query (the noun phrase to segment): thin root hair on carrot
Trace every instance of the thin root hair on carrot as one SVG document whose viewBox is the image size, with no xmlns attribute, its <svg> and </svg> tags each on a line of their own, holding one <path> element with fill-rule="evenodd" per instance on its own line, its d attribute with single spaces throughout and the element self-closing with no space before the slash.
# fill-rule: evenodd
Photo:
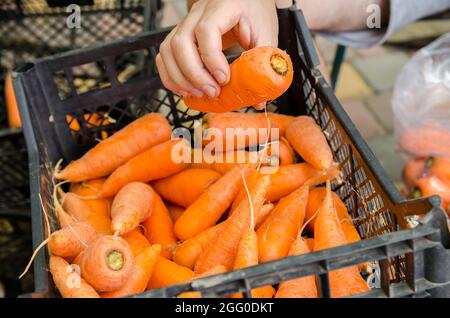
<svg viewBox="0 0 450 318">
<path fill-rule="evenodd" d="M 241 171 L 242 178 L 245 190 L 248 197 L 250 208 L 251 217 L 250 228 L 253 229 L 254 229 L 255 225 L 254 214 L 253 204 L 252 202 L 250 193 L 245 179 L 244 171 Z"/>
<path fill-rule="evenodd" d="M 261 167 L 263 161 L 267 151 L 268 145 L 270 138 L 269 133 L 270 135 L 271 126 L 270 121 L 268 117 L 267 110 L 267 103 L 265 103 L 264 110 L 264 112 L 268 127 L 267 130 L 267 134 L 265 144 L 263 151 L 263 153 L 258 164 L 257 170 L 259 171 Z"/>
<path fill-rule="evenodd" d="M 50 238 L 49 236 L 47 239 L 42 242 L 41 243 L 35 250 L 32 255 L 27 265 L 22 273 L 18 278 L 21 279 L 28 271 L 31 266 L 33 261 L 37 254 L 48 242 Z"/>
</svg>

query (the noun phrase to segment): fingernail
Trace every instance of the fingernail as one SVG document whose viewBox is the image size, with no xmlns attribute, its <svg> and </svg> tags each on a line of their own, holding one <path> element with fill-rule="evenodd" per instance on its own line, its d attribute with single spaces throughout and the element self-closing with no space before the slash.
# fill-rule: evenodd
<svg viewBox="0 0 450 318">
<path fill-rule="evenodd" d="M 216 70 L 213 75 L 214 75 L 215 78 L 218 83 L 222 85 L 222 84 L 226 84 L 225 83 L 227 79 L 227 78 L 224 72 L 220 71 L 221 70 Z"/>
<path fill-rule="evenodd" d="M 218 93 L 217 89 L 214 87 L 210 85 L 204 85 L 203 87 L 203 91 L 210 97 L 215 98 L 213 97 L 217 97 Z"/>
<path fill-rule="evenodd" d="M 204 96 L 203 92 L 195 88 L 192 88 L 191 91 L 192 94 L 199 98 L 205 97 Z"/>
</svg>

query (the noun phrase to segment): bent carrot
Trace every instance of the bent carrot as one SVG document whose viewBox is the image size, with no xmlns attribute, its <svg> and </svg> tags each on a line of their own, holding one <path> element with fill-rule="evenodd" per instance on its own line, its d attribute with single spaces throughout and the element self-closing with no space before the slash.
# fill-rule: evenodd
<svg viewBox="0 0 450 318">
<path fill-rule="evenodd" d="M 161 245 L 154 245 L 146 248 L 135 257 L 134 262 L 133 270 L 125 284 L 117 290 L 110 292 L 102 293 L 101 296 L 103 298 L 124 297 L 139 293 L 144 292 L 153 273 L 154 268 L 158 258 L 161 251 Z"/>
<path fill-rule="evenodd" d="M 67 298 L 98 298 L 100 297 L 93 287 L 88 284 L 84 279 L 82 279 L 75 269 L 70 266 L 63 258 L 56 256 L 50 256 L 49 263 L 49 269 L 52 276 L 54 282 L 62 297 Z"/>
<path fill-rule="evenodd" d="M 239 191 L 242 185 L 241 170 L 246 174 L 250 173 L 254 168 L 253 164 L 248 165 L 239 166 L 232 169 L 211 185 L 188 207 L 175 224 L 175 232 L 177 237 L 183 240 L 189 239 L 199 233 L 215 224 L 230 205 Z"/>
<path fill-rule="evenodd" d="M 224 265 L 228 269 L 232 269 L 240 240 L 244 232 L 251 225 L 251 217 L 250 213 L 251 209 L 257 214 L 263 205 L 266 199 L 266 195 L 269 185 L 269 179 L 268 175 L 261 175 L 259 179 L 255 184 L 253 189 L 250 189 L 250 194 L 251 202 L 248 198 L 242 201 L 231 216 L 227 220 L 223 228 L 210 245 L 199 258 L 195 266 L 195 273 L 201 273 L 217 265 Z"/>
<path fill-rule="evenodd" d="M 56 178 L 72 182 L 76 182 L 103 177 L 108 175 L 118 167 L 145 150 L 155 145 L 170 139 L 171 133 L 170 125 L 164 116 L 158 113 L 150 113 L 139 118 L 97 145 L 91 149 L 79 159 L 70 163 L 67 167 L 55 175 Z"/>
<path fill-rule="evenodd" d="M 177 151 L 178 146 L 182 148 L 184 152 L 190 152 L 190 146 L 187 145 L 187 141 L 182 139 L 170 140 L 155 146 L 139 154 L 119 167 L 107 178 L 100 191 L 99 196 L 104 198 L 115 195 L 122 187 L 131 182 L 137 181 L 142 182 L 147 182 L 167 177 L 180 171 L 187 167 L 188 163 L 173 161 L 173 151 Z"/>
<path fill-rule="evenodd" d="M 326 195 L 323 202 L 318 211 L 314 227 L 314 251 L 322 250 L 346 244 L 347 242 L 346 238 L 339 221 L 337 215 L 334 205 L 331 193 L 330 182 L 327 180 Z M 352 266 L 341 269 L 332 271 L 329 275 L 331 294 L 332 297 L 343 297 L 364 292 L 369 290 L 367 284 L 363 279 L 360 274 L 357 266 Z"/>
<path fill-rule="evenodd" d="M 5 77 L 4 89 L 5 95 L 5 100 L 7 112 L 8 126 L 11 128 L 18 128 L 22 127 L 22 125 L 18 106 L 13 85 L 11 73 L 8 72 Z"/>
<path fill-rule="evenodd" d="M 154 204 L 153 209 L 151 215 L 143 222 L 144 230 L 145 228 L 144 234 L 150 243 L 151 244 L 158 244 L 162 245 L 162 250 L 161 255 L 171 260 L 172 256 L 173 250 L 177 242 L 176 236 L 175 236 L 173 223 L 169 213 L 163 201 L 159 195 L 155 192 Z"/>
<path fill-rule="evenodd" d="M 184 213 L 185 209 L 185 208 L 179 206 L 174 204 L 171 204 L 170 202 L 166 204 L 168 210 L 171 218 L 174 223 L 177 221 L 180 216 Z"/>
<path fill-rule="evenodd" d="M 250 106 L 273 100 L 283 94 L 289 87 L 293 78 L 293 72 L 292 61 L 287 53 L 277 48 L 269 47 L 259 47 L 243 52 L 230 66 L 231 77 L 229 82 L 221 88 L 221 92 L 217 98 L 200 98 L 192 96 L 188 96 L 184 98 L 185 102 L 188 107 L 199 111 L 220 113 L 239 109 L 243 107 Z"/>
<path fill-rule="evenodd" d="M 220 178 L 221 175 L 215 171 L 204 169 L 187 169 L 172 176 L 153 182 L 153 186 L 156 192 L 160 194 L 164 199 L 183 207 L 187 207 L 195 201 L 206 188 Z"/>
<path fill-rule="evenodd" d="M 153 272 L 152 276 L 147 286 L 147 289 L 153 289 L 162 288 L 168 286 L 179 284 L 191 281 L 194 277 L 194 272 L 188 268 L 184 267 L 173 262 L 161 256 L 160 255 L 157 259 Z"/>
<path fill-rule="evenodd" d="M 282 282 L 274 298 L 318 298 L 318 293 L 314 275 L 302 277 Z M 308 245 L 307 239 L 305 239 L 300 236 L 293 242 L 289 250 L 289 256 L 295 256 L 309 253 L 311 251 Z"/>
<path fill-rule="evenodd" d="M 305 161 L 309 163 L 315 168 L 319 170 L 327 170 L 331 168 L 333 164 L 333 154 L 323 133 L 320 126 L 317 125 L 313 118 L 306 116 L 299 116 L 286 128 L 286 138 L 295 150 Z"/>
<path fill-rule="evenodd" d="M 217 275 L 223 273 L 227 271 L 226 267 L 221 265 L 218 265 L 203 273 L 198 275 L 194 275 L 194 279 L 197 279 L 209 276 Z M 176 298 L 200 298 L 202 297 L 201 292 L 185 292 L 181 294 Z"/>
<path fill-rule="evenodd" d="M 145 249 L 150 246 L 150 244 L 147 239 L 141 232 L 138 228 L 135 229 L 127 233 L 122 235 L 122 237 L 128 244 L 134 256 L 136 256 L 140 253 Z"/>
<path fill-rule="evenodd" d="M 97 239 L 97 234 L 93 228 L 89 224 L 81 222 L 76 222 L 69 225 L 69 226 L 56 231 L 51 234 L 48 241 L 48 246 L 50 250 L 53 255 L 65 258 L 74 258 L 79 254 L 89 245 Z"/>
<path fill-rule="evenodd" d="M 107 235 L 99 238 L 86 248 L 77 262 L 79 262 L 82 276 L 85 280 L 99 292 L 107 292 L 116 290 L 123 286 L 128 279 L 133 269 L 134 262 L 132 253 L 126 241 L 122 237 Z"/>
<path fill-rule="evenodd" d="M 155 198 L 155 193 L 151 186 L 147 184 L 139 182 L 131 182 L 126 185 L 118 192 L 113 201 L 111 209 L 111 216 L 112 218 L 111 227 L 114 233 L 120 234 L 124 234 L 136 228 L 139 224 L 147 219 L 151 214 L 153 209 Z"/>
</svg>

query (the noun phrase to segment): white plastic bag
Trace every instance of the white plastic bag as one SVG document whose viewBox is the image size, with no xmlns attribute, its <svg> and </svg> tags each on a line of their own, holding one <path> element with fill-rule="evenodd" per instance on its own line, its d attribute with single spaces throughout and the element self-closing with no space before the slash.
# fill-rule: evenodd
<svg viewBox="0 0 450 318">
<path fill-rule="evenodd" d="M 450 157 L 450 32 L 421 50 L 407 63 L 397 79 L 392 102 L 395 121 L 395 133 L 397 142 L 401 149 L 417 157 L 440 156 Z"/>
</svg>

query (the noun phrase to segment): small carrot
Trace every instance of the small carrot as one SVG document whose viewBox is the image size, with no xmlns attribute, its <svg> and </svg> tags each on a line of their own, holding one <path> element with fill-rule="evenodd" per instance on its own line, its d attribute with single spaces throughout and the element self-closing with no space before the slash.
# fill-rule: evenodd
<svg viewBox="0 0 450 318">
<path fill-rule="evenodd" d="M 223 265 L 230 269 L 232 268 L 239 244 L 241 238 L 246 229 L 251 225 L 251 217 L 250 210 L 252 209 L 256 215 L 262 207 L 266 199 L 266 195 L 269 185 L 269 179 L 268 175 L 261 175 L 259 179 L 255 184 L 253 189 L 250 189 L 250 194 L 251 202 L 248 198 L 242 201 L 231 216 L 227 220 L 224 227 L 212 242 L 208 248 L 200 256 L 195 266 L 195 273 L 201 273 L 217 265 Z"/>
<path fill-rule="evenodd" d="M 62 297 L 67 298 L 98 298 L 100 297 L 93 287 L 88 284 L 63 258 L 56 256 L 50 256 L 49 263 L 49 269 L 52 276 L 54 282 Z"/>
<path fill-rule="evenodd" d="M 187 141 L 182 139 L 176 139 L 159 144 L 139 154 L 119 167 L 107 178 L 100 191 L 99 196 L 104 198 L 115 195 L 122 187 L 131 182 L 137 181 L 142 182 L 147 182 L 167 177 L 181 171 L 187 167 L 188 163 L 174 161 L 173 157 L 173 153 L 180 146 L 183 152 L 190 152 L 190 146 L 187 145 Z"/>
<path fill-rule="evenodd" d="M 167 258 L 171 259 L 173 250 L 177 242 L 176 236 L 175 236 L 173 223 L 170 215 L 163 201 L 159 195 L 155 192 L 155 196 L 153 210 L 150 216 L 143 222 L 144 230 L 145 228 L 144 234 L 148 240 L 150 244 L 158 244 L 162 245 L 162 250 L 161 255 Z"/>
<path fill-rule="evenodd" d="M 286 138 L 295 150 L 305 161 L 309 163 L 315 168 L 319 170 L 327 170 L 331 168 L 333 164 L 333 154 L 321 129 L 316 123 L 313 118 L 306 116 L 299 116 L 286 128 Z"/>
<path fill-rule="evenodd" d="M 145 291 L 149 281 L 152 276 L 153 272 L 155 266 L 160 253 L 161 253 L 161 245 L 155 245 L 151 246 L 148 246 L 137 255 L 134 260 L 134 266 L 131 274 L 125 284 L 117 290 L 110 292 L 102 293 L 101 296 L 102 298 L 123 297 L 129 296 L 134 294 L 138 294 Z"/>
<path fill-rule="evenodd" d="M 186 105 L 190 108 L 204 112 L 214 112 L 219 113 L 236 110 L 246 106 L 250 106 L 273 100 L 283 94 L 289 87 L 293 78 L 293 72 L 292 61 L 287 53 L 277 48 L 269 47 L 257 47 L 244 52 L 230 66 L 231 77 L 229 83 L 221 87 L 221 92 L 217 98 L 200 98 L 193 96 L 189 96 L 184 98 Z"/>
<path fill-rule="evenodd" d="M 13 85 L 11 73 L 7 73 L 4 80 L 5 80 L 4 86 L 5 98 L 7 113 L 8 124 L 10 128 L 17 128 L 22 127 L 22 125 L 18 106 Z"/>
<path fill-rule="evenodd" d="M 413 189 L 416 185 L 417 180 L 424 175 L 426 166 L 426 160 L 424 159 L 415 159 L 417 160 L 412 160 L 405 164 L 403 171 L 403 177 L 405 184 L 408 188 L 409 189 Z"/>
<path fill-rule="evenodd" d="M 314 274 L 310 276 L 302 277 L 282 282 L 279 287 L 275 296 L 275 298 L 318 298 L 318 293 L 315 279 Z M 311 251 L 307 240 L 299 236 L 292 244 L 289 250 L 289 256 L 295 256 L 309 253 Z"/>
<path fill-rule="evenodd" d="M 259 228 L 257 232 L 258 236 L 259 261 L 262 263 L 282 258 L 288 255 L 290 246 L 296 238 L 298 231 L 302 226 L 304 221 L 306 205 L 308 200 L 309 186 L 306 184 L 301 187 L 279 201 L 276 207 Z"/>
<path fill-rule="evenodd" d="M 69 226 L 56 231 L 51 234 L 48 241 L 48 246 L 50 250 L 53 255 L 65 258 L 71 259 L 75 257 L 80 253 L 97 238 L 97 234 L 93 228 L 89 224 L 81 222 L 76 222 L 69 225 Z"/>
<path fill-rule="evenodd" d="M 171 203 L 170 202 L 166 204 L 168 210 L 172 220 L 175 223 L 182 214 L 184 213 L 185 209 L 185 208 L 179 206 Z"/>
<path fill-rule="evenodd" d="M 194 277 L 194 272 L 188 268 L 177 264 L 161 256 L 157 258 L 157 260 L 153 272 L 152 276 L 147 286 L 147 289 L 155 289 L 183 283 L 191 281 Z"/>
<path fill-rule="evenodd" d="M 322 250 L 346 244 L 347 242 L 345 235 L 335 209 L 331 193 L 330 182 L 327 180 L 326 193 L 324 200 L 317 213 L 317 217 L 314 226 L 314 251 Z M 369 290 L 368 286 L 361 276 L 357 266 L 351 266 L 342 269 L 331 271 L 329 275 L 331 294 L 332 297 L 343 297 L 364 292 Z"/>
<path fill-rule="evenodd" d="M 128 244 L 134 256 L 136 256 L 145 249 L 150 246 L 150 244 L 147 239 L 141 232 L 138 228 L 135 229 L 127 233 L 122 235 L 122 237 Z"/>
<path fill-rule="evenodd" d="M 126 241 L 122 238 L 118 236 L 106 235 L 99 238 L 87 247 L 83 252 L 79 260 L 80 268 L 82 277 L 93 287 L 100 292 L 107 292 L 116 290 L 122 287 L 128 279 L 133 269 L 134 262 L 132 252 Z"/>
<path fill-rule="evenodd" d="M 205 277 L 210 276 L 221 274 L 227 272 L 227 271 L 226 267 L 222 265 L 218 265 L 205 272 L 201 274 L 194 275 L 194 280 L 197 279 Z M 179 295 L 178 298 L 200 298 L 202 297 L 201 292 L 186 292 Z"/>
<path fill-rule="evenodd" d="M 171 176 L 154 182 L 152 184 L 156 192 L 157 192 L 165 199 L 182 207 L 187 207 L 195 201 L 206 188 L 220 178 L 220 174 L 212 170 L 202 169 L 187 169 Z"/>
<path fill-rule="evenodd" d="M 175 224 L 175 232 L 177 237 L 183 240 L 189 239 L 199 233 L 215 224 L 230 205 L 239 191 L 242 185 L 241 171 L 248 175 L 254 168 L 253 164 L 239 166 L 232 169 L 211 185 L 189 206 Z"/>
<path fill-rule="evenodd" d="M 152 214 L 155 198 L 155 193 L 151 186 L 147 184 L 139 182 L 131 182 L 126 185 L 118 192 L 113 201 L 111 209 L 111 215 L 112 219 L 111 226 L 113 233 L 124 234 L 136 228 L 139 224 L 147 219 Z"/>
<path fill-rule="evenodd" d="M 158 113 L 150 113 L 139 118 L 110 137 L 104 140 L 91 149 L 79 159 L 70 163 L 67 167 L 55 175 L 56 178 L 72 182 L 76 182 L 103 177 L 108 175 L 118 167 L 137 155 L 155 145 L 170 139 L 171 133 L 170 125 L 164 116 Z"/>
<path fill-rule="evenodd" d="M 253 147 L 266 142 L 268 136 L 270 141 L 274 141 L 285 135 L 286 130 L 289 124 L 296 119 L 292 116 L 267 112 L 267 116 L 263 113 L 246 113 L 230 112 L 228 113 L 206 113 L 203 118 L 205 128 L 210 129 L 205 131 L 206 136 L 203 140 L 203 144 L 206 145 L 220 137 L 222 138 L 223 152 L 236 149 L 239 145 L 238 138 L 245 138 L 243 147 Z M 267 119 L 268 118 L 271 130 L 278 129 L 278 135 L 269 133 L 267 137 L 267 130 L 268 126 Z M 227 129 L 234 134 L 227 138 Z M 250 137 L 251 132 L 256 132 L 255 136 Z M 229 139 L 234 137 L 233 145 Z"/>
<path fill-rule="evenodd" d="M 441 197 L 442 201 L 441 205 L 445 211 L 450 205 L 450 180 L 446 180 L 445 178 L 440 178 L 436 176 L 427 176 L 418 179 L 416 183 L 417 189 L 413 192 L 412 196 L 415 198 L 423 196 L 427 196 L 438 195 Z"/>
</svg>

